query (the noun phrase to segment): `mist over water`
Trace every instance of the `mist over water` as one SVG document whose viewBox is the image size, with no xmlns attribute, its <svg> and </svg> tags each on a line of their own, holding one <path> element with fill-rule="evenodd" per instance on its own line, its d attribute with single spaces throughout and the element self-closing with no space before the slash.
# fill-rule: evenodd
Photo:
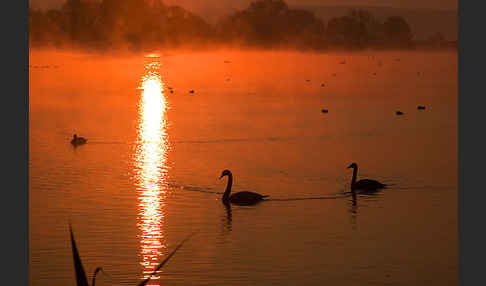
<svg viewBox="0 0 486 286">
<path fill-rule="evenodd" d="M 29 56 L 30 102 L 30 282 L 32 286 L 75 284 L 67 220 L 72 222 L 79 251 L 89 275 L 100 265 L 113 277 L 99 275 L 96 285 L 134 285 L 192 231 L 199 231 L 176 254 L 153 282 L 157 285 L 320 285 L 324 282 L 335 285 L 457 285 L 457 52 L 315 52 L 224 49 L 204 51 L 156 50 L 150 52 L 85 53 L 66 50 L 51 51 L 32 48 Z M 230 169 L 234 176 L 233 191 L 247 190 L 270 195 L 271 200 L 256 206 L 225 208 L 220 200 L 227 181 L 218 179 L 223 169 Z M 347 195 L 352 173 L 347 167 L 352 161 L 359 164 L 358 178 L 373 178 L 393 186 L 374 196 L 358 196 L 356 204 Z M 87 145 L 74 148 L 69 143 L 73 133 L 88 138 Z M 418 105 L 426 105 L 426 110 L 417 110 Z"/>
<path fill-rule="evenodd" d="M 176 48 L 203 49 L 207 50 L 215 47 L 264 49 L 293 49 L 319 51 L 328 50 L 403 49 L 457 49 L 456 37 L 449 38 L 456 22 L 449 12 L 436 18 L 432 12 L 428 23 L 423 22 L 425 14 L 421 13 L 419 20 L 413 12 L 405 12 L 406 17 L 394 10 L 383 10 L 372 8 L 362 8 L 350 6 L 346 8 L 327 8 L 319 6 L 301 6 L 289 5 L 285 0 L 255 0 L 230 8 L 221 5 L 216 9 L 212 10 L 213 5 L 206 3 L 196 5 L 195 11 L 193 2 L 176 3 L 157 0 L 113 0 L 91 1 L 69 0 L 59 7 L 45 11 L 30 7 L 29 12 L 29 45 L 34 48 L 81 49 L 87 51 L 97 51 L 110 52 L 114 50 L 145 51 L 156 49 L 172 49 Z M 431 25 L 440 29 L 430 30 L 424 38 L 424 31 Z M 410 17 L 415 22 L 410 25 Z M 440 25 L 445 21 L 448 25 Z"/>
</svg>

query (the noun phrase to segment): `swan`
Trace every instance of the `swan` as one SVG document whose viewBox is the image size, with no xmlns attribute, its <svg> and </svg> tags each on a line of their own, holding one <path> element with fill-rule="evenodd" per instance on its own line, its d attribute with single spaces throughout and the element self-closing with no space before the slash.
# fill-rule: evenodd
<svg viewBox="0 0 486 286">
<path fill-rule="evenodd" d="M 77 145 L 81 145 L 86 143 L 87 141 L 88 140 L 82 137 L 78 137 L 76 133 L 75 135 L 74 133 L 73 138 L 71 141 L 71 145 L 72 144 L 76 146 Z"/>
<path fill-rule="evenodd" d="M 239 205 L 250 205 L 255 204 L 263 200 L 263 198 L 268 197 L 268 195 L 262 195 L 257 193 L 245 191 L 235 193 L 230 196 L 233 179 L 232 173 L 228 170 L 224 170 L 221 175 L 220 179 L 224 177 L 224 176 L 228 176 L 228 183 L 224 194 L 221 201 L 225 204 L 233 203 Z"/>
<path fill-rule="evenodd" d="M 353 193 L 355 190 L 368 191 L 375 191 L 386 187 L 386 185 L 374 180 L 366 179 L 362 179 L 356 182 L 357 173 L 358 167 L 356 163 L 353 163 L 348 166 L 348 168 L 353 168 L 353 175 L 351 185 L 351 189 Z"/>
</svg>

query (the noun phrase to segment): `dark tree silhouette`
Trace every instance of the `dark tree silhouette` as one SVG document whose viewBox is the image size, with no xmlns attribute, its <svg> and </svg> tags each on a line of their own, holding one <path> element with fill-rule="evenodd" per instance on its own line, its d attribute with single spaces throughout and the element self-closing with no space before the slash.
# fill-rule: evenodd
<svg viewBox="0 0 486 286">
<path fill-rule="evenodd" d="M 335 46 L 344 47 L 362 47 L 363 43 L 363 36 L 364 28 L 357 20 L 350 16 L 341 16 L 343 17 L 332 18 L 329 22 L 327 26 L 326 32 L 326 36 L 330 44 Z"/>
<path fill-rule="evenodd" d="M 292 9 L 282 0 L 257 0 L 249 4 L 247 8 L 229 15 L 213 26 L 207 23 L 200 17 L 178 6 L 167 6 L 160 0 L 66 0 L 61 9 L 44 11 L 30 9 L 29 37 L 31 46 L 55 45 L 59 47 L 65 44 L 90 48 L 107 48 L 125 46 L 135 49 L 168 46 L 175 47 L 183 45 L 195 46 L 206 43 L 228 43 L 267 48 L 297 48 L 320 49 L 328 47 L 353 48 L 380 47 L 390 46 L 397 47 L 409 47 L 412 40 L 412 34 L 408 23 L 402 17 L 388 17 L 384 23 L 378 21 L 369 11 L 352 9 L 346 15 L 330 19 L 327 26 L 310 11 L 299 9 Z"/>
<path fill-rule="evenodd" d="M 394 16 L 393 17 L 389 17 L 385 20 L 384 25 L 384 29 L 386 38 L 388 43 L 394 46 L 407 46 L 411 44 L 412 38 L 412 33 L 410 28 L 408 24 L 403 17 Z"/>
<path fill-rule="evenodd" d="M 218 31 L 221 39 L 234 41 L 238 40 L 244 43 L 258 46 L 269 47 L 283 45 L 292 45 L 296 46 L 309 45 L 317 46 L 323 42 L 324 23 L 315 17 L 311 12 L 303 10 L 290 9 L 284 1 L 280 0 L 260 0 L 251 3 L 249 7 L 245 10 L 237 12 L 224 19 L 218 26 Z"/>
</svg>

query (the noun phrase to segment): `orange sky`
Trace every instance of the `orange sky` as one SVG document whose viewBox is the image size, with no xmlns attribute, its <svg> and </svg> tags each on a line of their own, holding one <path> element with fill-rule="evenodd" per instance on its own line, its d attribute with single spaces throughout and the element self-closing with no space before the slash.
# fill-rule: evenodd
<svg viewBox="0 0 486 286">
<path fill-rule="evenodd" d="M 364 6 L 384 6 L 400 8 L 424 8 L 447 9 L 457 9 L 458 0 L 285 0 L 289 4 L 299 3 L 303 4 L 307 3 L 312 4 L 339 5 Z M 202 6 L 212 6 L 234 8 L 245 7 L 252 0 L 203 0 L 205 1 L 197 0 L 164 0 L 168 4 L 174 4 L 179 3 L 181 6 L 189 8 L 195 5 L 198 9 Z M 45 8 L 49 7 L 55 7 L 65 2 L 65 0 L 30 0 L 31 6 Z"/>
</svg>

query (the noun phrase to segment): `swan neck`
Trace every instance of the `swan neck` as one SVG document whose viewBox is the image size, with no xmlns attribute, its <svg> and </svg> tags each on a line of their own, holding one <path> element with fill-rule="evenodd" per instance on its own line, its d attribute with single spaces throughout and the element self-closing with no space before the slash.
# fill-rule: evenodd
<svg viewBox="0 0 486 286">
<path fill-rule="evenodd" d="M 351 187 L 353 190 L 353 187 L 356 182 L 357 174 L 357 169 L 359 168 L 355 167 L 353 169 L 353 175 L 351 183 Z"/>
<path fill-rule="evenodd" d="M 227 202 L 229 199 L 229 194 L 230 196 L 233 180 L 231 172 L 228 176 L 228 181 L 227 186 L 225 192 L 223 196 L 223 202 Z"/>
</svg>

